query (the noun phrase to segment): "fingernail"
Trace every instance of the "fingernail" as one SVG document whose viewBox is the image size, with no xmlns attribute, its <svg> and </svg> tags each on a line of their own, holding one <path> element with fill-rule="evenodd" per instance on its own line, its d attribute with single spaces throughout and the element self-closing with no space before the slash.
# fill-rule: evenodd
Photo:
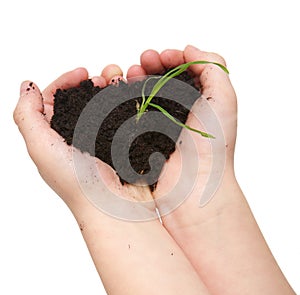
<svg viewBox="0 0 300 295">
<path fill-rule="evenodd" d="M 21 84 L 20 89 L 20 95 L 23 95 L 28 92 L 32 90 L 35 90 L 35 87 L 33 82 L 29 81 L 25 81 Z"/>
</svg>

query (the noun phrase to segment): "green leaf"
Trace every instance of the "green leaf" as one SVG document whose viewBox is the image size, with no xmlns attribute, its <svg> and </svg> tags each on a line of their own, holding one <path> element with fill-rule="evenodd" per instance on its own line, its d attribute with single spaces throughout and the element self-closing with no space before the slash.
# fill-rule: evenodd
<svg viewBox="0 0 300 295">
<path fill-rule="evenodd" d="M 204 137 L 209 138 L 216 138 L 212 135 L 207 133 L 193 128 L 181 122 L 174 117 L 163 108 L 162 107 L 158 105 L 153 103 L 149 103 L 149 105 L 157 109 L 161 112 L 168 118 L 173 122 L 181 127 L 182 127 L 200 134 Z"/>
</svg>

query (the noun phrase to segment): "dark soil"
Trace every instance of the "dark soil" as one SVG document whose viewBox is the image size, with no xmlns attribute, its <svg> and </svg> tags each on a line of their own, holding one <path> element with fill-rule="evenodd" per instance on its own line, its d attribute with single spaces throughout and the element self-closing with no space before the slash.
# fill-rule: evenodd
<svg viewBox="0 0 300 295">
<path fill-rule="evenodd" d="M 154 108 L 150 107 L 137 123 L 133 120 L 126 130 L 121 132 L 122 138 L 117 137 L 116 146 L 118 157 L 112 157 L 111 145 L 116 132 L 125 121 L 131 118 L 136 118 L 137 106 L 142 101 L 141 94 L 144 81 L 140 81 L 128 84 L 120 82 L 118 86 L 111 85 L 102 89 L 94 86 L 91 80 L 85 80 L 77 87 L 64 90 L 58 89 L 55 94 L 54 105 L 54 114 L 51 121 L 51 127 L 63 137 L 68 145 L 73 145 L 82 151 L 87 152 L 103 161 L 115 169 L 122 183 L 135 183 L 139 181 L 144 181 L 154 190 L 161 170 L 165 162 L 175 150 L 175 144 L 182 128 L 173 123 Z M 185 72 L 176 78 L 186 83 L 181 83 L 173 79 L 166 84 L 152 101 L 165 109 L 182 123 L 186 121 L 190 108 L 199 96 L 199 91 L 194 88 L 193 79 Z M 93 110 L 84 124 L 76 127 L 77 122 L 81 114 L 88 104 Z M 151 79 L 147 84 L 146 91 L 148 95 L 156 81 Z M 157 119 L 152 119 L 150 113 L 162 116 Z M 100 121 L 101 125 L 99 126 L 99 120 L 102 116 L 104 120 Z M 127 159 L 123 155 L 129 152 Z M 75 126 L 76 128 L 76 138 L 74 138 Z M 162 155 L 157 157 L 156 151 Z M 181 103 L 176 102 L 175 99 Z"/>
</svg>

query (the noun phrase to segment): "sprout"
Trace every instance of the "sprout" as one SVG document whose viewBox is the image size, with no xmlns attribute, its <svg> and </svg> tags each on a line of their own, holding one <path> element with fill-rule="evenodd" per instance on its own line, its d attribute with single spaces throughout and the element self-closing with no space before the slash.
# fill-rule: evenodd
<svg viewBox="0 0 300 295">
<path fill-rule="evenodd" d="M 146 80 L 143 86 L 142 91 L 142 102 L 137 112 L 137 122 L 147 109 L 149 105 L 157 109 L 173 122 L 179 126 L 198 133 L 204 137 L 210 138 L 214 138 L 214 136 L 202 131 L 193 128 L 181 122 L 174 117 L 163 108 L 157 104 L 151 103 L 152 100 L 161 88 L 171 79 L 179 75 L 186 70 L 190 66 L 196 64 L 213 64 L 219 66 L 222 70 L 228 74 L 229 72 L 226 67 L 221 64 L 215 62 L 203 61 L 192 61 L 194 62 L 189 62 L 178 66 L 171 70 L 161 77 L 159 79 L 155 84 L 152 89 L 150 94 L 146 100 L 145 91 L 146 85 L 150 79 L 158 79 L 158 77 L 151 77 Z"/>
</svg>

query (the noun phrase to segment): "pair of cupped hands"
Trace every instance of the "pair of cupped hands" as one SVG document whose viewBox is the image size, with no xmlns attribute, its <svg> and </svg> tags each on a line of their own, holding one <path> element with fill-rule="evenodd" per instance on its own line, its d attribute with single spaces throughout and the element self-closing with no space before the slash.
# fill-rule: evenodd
<svg viewBox="0 0 300 295">
<path fill-rule="evenodd" d="M 41 92 L 35 83 L 28 81 L 22 82 L 20 97 L 14 112 L 14 118 L 25 140 L 28 151 L 43 179 L 58 194 L 71 210 L 79 225 L 96 267 L 108 294 L 198 294 L 206 295 L 213 294 L 295 294 L 286 280 L 270 251 L 257 225 L 245 198 L 236 180 L 234 172 L 234 149 L 236 137 L 237 117 L 237 107 L 236 96 L 227 74 L 217 66 L 212 64 L 196 64 L 189 68 L 190 73 L 201 90 L 200 98 L 192 106 L 186 124 L 198 130 L 205 130 L 208 124 L 210 130 L 219 131 L 215 139 L 208 139 L 183 128 L 175 151 L 166 162 L 154 192 L 150 192 L 149 188 L 119 183 L 119 178 L 111 167 L 95 158 L 85 155 L 87 162 L 93 161 L 102 180 L 95 190 L 107 203 L 112 199 L 105 193 L 109 190 L 134 205 L 148 202 L 157 203 L 151 210 L 167 213 L 144 222 L 135 222 L 131 219 L 114 218 L 100 210 L 88 199 L 79 183 L 74 165 L 74 147 L 67 145 L 62 137 L 49 126 L 53 112 L 54 94 L 58 88 L 65 89 L 78 86 L 80 82 L 89 78 L 87 70 L 83 68 L 78 68 L 62 75 Z M 128 70 L 125 81 L 147 75 L 162 73 L 183 63 L 199 60 L 214 62 L 225 65 L 224 59 L 217 54 L 202 51 L 192 46 L 188 46 L 183 50 L 165 50 L 160 53 L 154 50 L 147 50 L 141 54 L 140 65 L 133 65 Z M 103 69 L 101 75 L 92 78 L 94 84 L 103 87 L 115 82 L 123 77 L 122 69 L 115 65 L 109 65 Z M 204 191 L 212 193 L 206 200 L 205 206 L 199 207 L 201 197 Z M 163 207 L 172 204 L 174 199 L 178 203 L 169 211 L 163 211 Z M 166 194 L 169 198 L 166 204 L 160 201 Z M 124 208 L 117 208 L 124 215 Z M 180 195 L 186 191 L 188 195 Z"/>
<path fill-rule="evenodd" d="M 41 175 L 48 185 L 71 207 L 77 197 L 81 195 L 72 164 L 72 149 L 64 142 L 63 138 L 50 128 L 50 121 L 53 114 L 54 94 L 57 89 L 65 89 L 78 86 L 80 82 L 89 78 L 88 71 L 84 68 L 78 68 L 62 75 L 41 92 L 36 84 L 30 81 L 26 81 L 21 84 L 20 97 L 14 113 L 14 118 L 25 141 L 29 154 L 36 165 Z M 227 74 L 215 65 L 208 64 L 204 65 L 192 65 L 189 70 L 194 78 L 196 85 L 201 85 L 201 99 L 195 102 L 186 124 L 200 130 L 204 127 L 194 114 L 201 113 L 201 100 L 206 100 L 210 105 L 221 125 L 224 135 L 224 142 L 218 147 L 221 153 L 226 153 L 226 168 L 229 173 L 233 173 L 233 157 L 236 132 L 236 97 Z M 180 147 L 181 151 L 176 150 L 165 164 L 163 175 L 158 181 L 156 190 L 151 194 L 156 199 L 168 192 L 179 178 L 181 154 L 189 154 L 190 145 L 196 146 L 201 160 L 201 167 L 197 178 L 199 183 L 195 185 L 195 190 L 201 190 L 208 176 L 212 159 L 212 152 L 208 140 L 197 134 L 191 134 L 191 131 L 183 130 L 179 140 L 183 143 Z M 152 74 L 163 73 L 167 69 L 172 68 L 184 63 L 197 60 L 204 60 L 219 63 L 225 65 L 224 59 L 219 55 L 202 51 L 192 46 L 188 46 L 183 50 L 165 50 L 160 53 L 154 50 L 147 50 L 140 55 L 140 65 L 133 65 L 128 70 L 125 80 Z M 107 165 L 99 160 L 97 164 L 103 181 L 111 190 L 128 199 L 132 198 L 132 189 L 128 190 L 128 185 L 120 186 L 119 179 L 115 172 Z M 108 65 L 102 71 L 101 75 L 91 78 L 95 86 L 105 87 L 123 77 L 123 72 L 118 65 Z M 196 178 L 187 174 L 186 178 Z M 193 140 L 193 145 L 188 141 Z M 186 185 L 184 180 L 181 185 Z M 189 136 L 184 135 L 189 132 Z"/>
</svg>

